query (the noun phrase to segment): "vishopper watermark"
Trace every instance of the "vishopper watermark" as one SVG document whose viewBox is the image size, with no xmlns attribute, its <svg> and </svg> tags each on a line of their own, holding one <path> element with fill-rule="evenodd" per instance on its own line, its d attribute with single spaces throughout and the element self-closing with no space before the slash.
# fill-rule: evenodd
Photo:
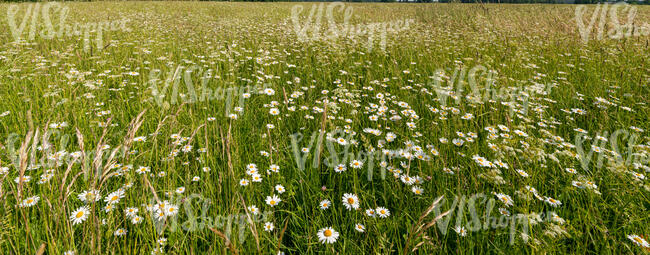
<svg viewBox="0 0 650 255">
<path fill-rule="evenodd" d="M 67 123 L 50 123 L 50 129 L 43 133 L 34 133 L 30 139 L 31 142 L 28 147 L 27 155 L 20 155 L 19 148 L 22 143 L 21 139 L 26 138 L 16 133 L 12 133 L 8 135 L 4 143 L 5 147 L 4 151 L 7 158 L 16 169 L 20 169 L 22 157 L 27 157 L 26 161 L 28 170 L 33 170 L 41 168 L 51 169 L 72 164 L 80 163 L 84 169 L 91 169 L 94 164 L 99 163 L 97 166 L 104 166 L 114 154 L 114 159 L 122 158 L 123 155 L 131 154 L 135 151 L 128 151 L 123 147 L 112 148 L 107 145 L 99 149 L 95 148 L 84 151 L 67 152 L 67 147 L 72 144 L 72 141 L 77 139 L 76 135 L 72 135 L 59 129 L 67 127 Z M 95 171 L 95 176 L 101 176 L 104 167 L 97 167 Z M 83 175 L 86 180 L 89 176 L 88 171 Z M 51 128 L 56 125 L 58 128 Z"/>
<path fill-rule="evenodd" d="M 612 39 L 620 39 L 634 36 L 637 37 L 650 35 L 650 24 L 646 23 L 639 24 L 635 19 L 637 12 L 637 7 L 628 4 L 624 2 L 619 2 L 614 4 L 606 3 L 601 4 L 597 3 L 586 25 L 583 18 L 587 11 L 587 7 L 583 5 L 577 6 L 575 10 L 575 19 L 582 41 L 586 44 L 592 37 L 592 30 L 596 33 L 593 37 L 598 40 L 602 40 L 606 37 Z M 622 14 L 621 16 L 626 18 L 625 23 L 621 23 L 619 19 L 619 8 Z"/>
<path fill-rule="evenodd" d="M 435 93 L 438 102 L 443 106 L 447 106 L 450 98 L 454 101 L 455 104 L 459 104 L 464 100 L 474 103 L 480 103 L 489 101 L 496 102 L 500 102 L 510 107 L 510 115 L 517 113 L 526 114 L 529 108 L 529 101 L 531 96 L 542 95 L 550 95 L 553 86 L 552 84 L 534 83 L 528 86 L 521 85 L 514 87 L 496 86 L 497 72 L 481 65 L 476 65 L 471 68 L 464 66 L 455 68 L 453 73 L 447 74 L 444 69 L 437 69 L 428 84 L 428 88 L 433 88 L 433 92 L 427 90 L 424 92 L 432 95 Z M 444 82 L 448 86 L 441 86 Z M 523 102 L 521 104 L 517 103 L 519 101 Z"/>
<path fill-rule="evenodd" d="M 70 24 L 66 23 L 68 18 L 69 8 L 60 3 L 56 2 L 48 2 L 41 5 L 41 3 L 27 4 L 13 4 L 8 7 L 7 12 L 7 19 L 10 30 L 15 42 L 20 42 L 23 40 L 33 41 L 37 37 L 49 40 L 54 38 L 75 37 L 82 37 L 83 41 L 84 49 L 87 52 L 91 50 L 91 34 L 94 34 L 94 39 L 95 45 L 98 50 L 104 49 L 103 35 L 104 31 L 120 31 L 131 32 L 127 25 L 128 19 L 122 19 L 118 20 L 97 22 L 75 23 Z M 21 7 L 25 7 L 24 13 L 19 23 L 16 16 L 20 11 Z"/>
<path fill-rule="evenodd" d="M 181 231 L 192 232 L 216 229 L 223 232 L 229 240 L 233 240 L 232 237 L 236 232 L 240 244 L 246 240 L 246 236 L 248 232 L 247 228 L 248 224 L 254 224 L 268 221 L 273 212 L 268 211 L 261 213 L 247 213 L 219 215 L 210 215 L 209 210 L 213 203 L 210 198 L 206 198 L 200 194 L 192 194 L 186 197 L 180 196 L 175 196 L 172 200 L 171 204 L 178 204 L 185 213 L 178 214 L 165 220 L 157 220 L 155 221 L 157 231 L 161 234 L 165 230 L 165 226 L 169 226 L 168 230 L 172 232 Z M 156 204 L 152 200 L 150 204 Z"/>
<path fill-rule="evenodd" d="M 606 131 L 599 132 L 593 137 L 589 137 L 583 130 L 579 130 L 575 137 L 575 147 L 581 167 L 585 170 L 589 170 L 590 163 L 597 157 L 596 162 L 592 164 L 593 168 L 598 169 L 602 168 L 604 162 L 609 161 L 620 165 L 631 166 L 635 164 L 647 164 L 650 160 L 650 155 L 645 151 L 635 152 L 635 147 L 646 146 L 637 144 L 641 137 L 635 132 L 631 132 L 626 129 L 618 129 L 610 134 Z M 591 139 L 591 144 L 584 144 Z"/>
<path fill-rule="evenodd" d="M 408 29 L 414 23 L 414 19 L 397 20 L 386 22 L 378 22 L 363 24 L 350 25 L 350 20 L 353 16 L 353 10 L 352 6 L 347 6 L 341 2 L 334 2 L 328 4 L 325 11 L 325 3 L 313 4 L 306 19 L 300 16 L 306 8 L 302 5 L 294 5 L 292 9 L 291 19 L 297 36 L 299 41 L 303 42 L 310 41 L 328 41 L 332 42 L 339 39 L 355 41 L 366 41 L 366 48 L 369 52 L 372 51 L 376 41 L 382 51 L 386 50 L 387 39 L 388 35 L 395 34 Z M 335 18 L 335 12 L 343 13 L 343 24 L 338 23 Z M 327 22 L 327 29 L 324 29 L 320 22 Z"/>
<path fill-rule="evenodd" d="M 243 110 L 246 99 L 255 94 L 265 93 L 265 89 L 270 86 L 268 84 L 254 85 L 210 88 L 209 84 L 216 84 L 218 79 L 213 69 L 205 69 L 200 66 L 194 65 L 188 67 L 182 66 L 178 66 L 174 69 L 170 69 L 167 73 L 165 78 L 160 76 L 164 74 L 161 70 L 155 69 L 150 72 L 149 79 L 149 83 L 153 99 L 158 106 L 167 108 L 171 105 L 182 103 L 191 103 L 204 102 L 216 100 L 225 100 L 225 112 L 226 116 L 230 116 L 234 110 L 235 112 Z M 234 100 L 237 100 L 237 106 L 233 106 Z M 171 86 L 171 94 L 167 93 Z M 182 80 L 185 86 L 180 86 Z"/>
<path fill-rule="evenodd" d="M 528 242 L 529 226 L 544 222 L 553 222 L 563 224 L 565 221 L 554 212 L 523 214 L 512 214 L 505 208 L 499 208 L 499 212 L 495 215 L 493 211 L 497 205 L 497 201 L 492 197 L 479 193 L 468 197 L 464 195 L 455 197 L 449 209 L 449 213 L 436 222 L 436 223 L 441 234 L 446 235 L 449 229 L 453 216 L 456 211 L 456 220 L 453 229 L 459 236 L 465 236 L 469 232 L 476 232 L 491 229 L 509 229 L 510 245 L 515 243 L 517 233 L 519 233 L 524 242 Z M 442 214 L 441 209 L 447 202 L 443 199 L 441 203 L 434 208 L 434 216 L 437 217 Z M 484 213 L 479 213 L 483 209 Z M 521 230 L 516 229 L 520 226 Z"/>
<path fill-rule="evenodd" d="M 299 170 L 304 170 L 309 157 L 313 158 L 311 168 L 315 169 L 320 167 L 322 162 L 328 169 L 332 169 L 336 172 L 342 172 L 350 168 L 358 169 L 367 168 L 367 173 L 368 181 L 372 181 L 374 172 L 375 164 L 378 163 L 381 168 L 381 180 L 385 179 L 388 161 L 394 159 L 405 159 L 412 160 L 418 156 L 408 150 L 389 150 L 385 149 L 368 151 L 364 150 L 359 151 L 355 154 L 352 147 L 356 142 L 351 134 L 346 133 L 342 130 L 338 129 L 331 132 L 325 132 L 313 131 L 307 148 L 299 146 L 305 137 L 302 133 L 295 133 L 290 136 L 292 150 L 296 164 Z"/>
</svg>

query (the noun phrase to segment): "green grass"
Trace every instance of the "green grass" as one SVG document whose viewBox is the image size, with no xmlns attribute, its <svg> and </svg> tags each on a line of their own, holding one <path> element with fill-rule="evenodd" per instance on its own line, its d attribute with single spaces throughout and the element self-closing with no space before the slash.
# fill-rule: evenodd
<svg viewBox="0 0 650 255">
<path fill-rule="evenodd" d="M 1 164 L 8 171 L 0 176 L 0 254 L 33 254 L 42 247 L 47 254 L 59 254 L 70 250 L 80 254 L 115 253 L 149 254 L 158 247 L 171 254 L 202 253 L 300 253 L 382 254 L 412 252 L 449 254 L 499 253 L 640 254 L 648 251 L 626 237 L 633 234 L 649 239 L 648 208 L 650 204 L 648 179 L 634 178 L 631 171 L 647 175 L 648 161 L 640 161 L 642 168 L 607 160 L 598 168 L 596 153 L 586 169 L 581 167 L 577 149 L 561 145 L 553 137 L 560 137 L 568 144 L 575 144 L 577 127 L 588 131 L 590 136 L 622 130 L 637 136 L 636 144 L 648 144 L 650 63 L 649 36 L 582 41 L 576 23 L 574 5 L 374 4 L 346 4 L 353 12 L 351 25 L 414 19 L 407 30 L 388 34 L 384 51 L 376 41 L 371 52 L 366 48 L 367 37 L 299 42 L 291 18 L 292 3 L 97 2 L 64 4 L 68 9 L 67 24 L 127 20 L 126 30 L 104 31 L 101 50 L 92 41 L 89 50 L 84 50 L 83 36 L 45 38 L 37 34 L 33 40 L 14 42 L 6 14 L 10 4 L 0 4 L 0 89 L 0 111 L 10 113 L 0 118 Z M 368 165 L 338 173 L 323 163 L 311 167 L 319 145 L 312 146 L 303 171 L 297 166 L 290 135 L 299 133 L 304 136 L 298 148 L 306 147 L 322 127 L 328 132 L 347 130 L 358 143 L 348 148 L 353 155 L 379 148 L 379 141 L 392 131 L 398 137 L 384 147 L 391 150 L 403 149 L 407 140 L 422 148 L 431 160 L 392 159 L 386 163 L 412 177 L 421 176 L 423 195 L 415 195 L 409 186 L 387 171 L 384 179 L 376 160 L 372 179 L 368 179 Z M 566 223 L 542 222 L 531 226 L 525 243 L 518 225 L 515 242 L 511 244 L 509 228 L 486 228 L 461 236 L 453 231 L 459 210 L 453 212 L 445 235 L 435 225 L 416 237 L 414 226 L 437 197 L 445 196 L 441 211 L 449 209 L 454 198 L 479 194 L 496 199 L 495 192 L 510 195 L 515 205 L 507 207 L 498 199 L 491 210 L 480 198 L 476 208 L 478 215 L 499 215 L 499 208 L 506 208 L 512 215 L 555 211 Z M 469 70 L 479 65 L 495 72 L 495 88 L 526 88 L 539 83 L 551 87 L 549 95 L 531 94 L 524 112 L 524 100 L 514 101 L 519 115 L 502 103 L 512 99 L 493 101 L 447 100 L 447 106 L 458 108 L 460 115 L 444 109 L 432 85 L 438 69 L 450 78 L 441 83 L 449 86 L 455 70 Z M 252 86 L 273 88 L 275 95 L 252 93 L 235 121 L 226 116 L 238 102 L 237 92 L 230 98 L 235 104 L 228 104 L 227 95 L 197 102 L 171 101 L 171 88 L 160 104 L 152 97 L 150 74 L 159 69 L 163 80 L 180 66 L 210 69 L 218 77 L 206 81 L 209 89 Z M 12 155 L 40 159 L 58 151 L 87 151 L 86 160 L 92 163 L 98 146 L 111 145 L 104 155 L 124 145 L 131 154 L 117 149 L 115 157 L 90 164 L 42 165 L 30 170 L 30 161 L 14 163 Z M 178 226 L 196 214 L 222 221 L 214 229 L 226 233 L 231 218 L 230 246 L 222 236 L 206 228 L 189 232 Z M 178 214 L 157 225 L 145 208 L 159 198 L 180 206 Z M 73 226 L 70 215 L 85 204 L 76 196 L 89 189 L 98 189 L 103 200 L 89 204 L 90 218 Z M 240 228 L 241 215 L 247 214 L 244 204 L 256 206 L 269 217 Z M 256 163 L 263 180 L 244 187 L 239 185 L 249 163 Z M 125 186 L 125 195 L 111 212 L 104 212 L 104 196 Z M 385 95 L 386 118 L 370 121 L 370 104 L 380 104 L 377 93 Z M 330 226 L 341 234 L 334 244 L 320 244 L 317 231 Z M 472 158 L 473 154 L 507 163 L 509 168 L 481 168 Z M 54 149 L 38 151 L 49 124 L 67 122 L 48 139 Z M 508 126 L 511 138 L 489 140 L 486 127 Z M 341 202 L 344 193 L 354 193 L 360 198 L 360 210 L 347 210 Z M 525 186 L 535 187 L 539 194 L 563 202 L 558 208 L 532 197 Z M 479 137 L 459 147 L 451 144 L 459 132 L 475 132 Z M 367 217 L 364 210 L 383 206 L 391 211 L 388 218 Z M 397 102 L 405 102 L 417 115 L 415 130 L 408 127 L 409 118 Z M 636 22 L 650 24 L 650 7 L 637 6 Z M 137 207 L 143 221 L 136 225 L 125 214 L 126 207 Z M 30 207 L 18 207 L 22 199 L 38 195 L 41 201 Z M 267 205 L 264 198 L 275 193 L 283 200 L 275 208 Z M 26 144 L 22 155 L 19 150 L 27 135 L 37 133 L 37 145 Z M 110 166 L 115 163 L 134 166 L 118 176 Z M 573 181 L 592 181 L 598 187 L 581 189 L 572 185 Z M 619 150 L 626 158 L 628 137 L 619 136 Z M 189 76 L 195 88 L 201 88 L 199 69 Z M 595 104 L 597 96 L 617 105 L 600 108 Z M 140 165 L 152 168 L 146 179 L 135 171 Z M 186 144 L 193 145 L 191 152 L 168 156 Z M 466 206 L 461 214 L 463 226 L 473 219 Z M 19 186 L 15 180 L 22 172 L 32 180 Z M 18 4 L 18 23 L 30 4 Z M 171 134 L 192 138 L 177 146 Z M 269 115 L 271 101 L 276 101 L 280 115 Z M 332 201 L 330 209 L 319 210 L 319 202 L 325 199 Z M 648 158 L 648 147 L 637 147 L 632 151 Z M 42 185 L 37 182 L 51 168 L 51 179 Z M 188 93 L 183 72 L 178 93 Z M 383 131 L 380 137 L 364 132 L 365 127 Z M 324 142 L 321 160 L 333 156 Z M 275 225 L 273 232 L 262 231 L 267 220 Z M 271 164 L 279 165 L 279 173 L 266 174 Z M 356 222 L 365 225 L 365 233 L 354 231 Z M 273 188 L 280 183 L 287 191 L 279 195 Z M 485 75 L 480 75 L 478 89 L 485 89 Z M 436 147 L 440 154 L 433 157 L 426 146 Z M 124 237 L 113 235 L 121 227 L 128 231 Z M 300 3 L 306 16 L 312 3 Z M 335 19 L 342 25 L 343 13 L 336 11 Z M 447 112 L 446 120 L 429 108 Z M 146 136 L 145 142 L 130 142 L 137 136 Z M 474 115 L 473 120 L 460 119 L 466 112 Z M 528 133 L 528 138 L 514 134 L 515 129 Z M 183 195 L 173 194 L 178 187 L 185 187 Z M 186 201 L 193 193 L 205 198 Z M 167 239 L 165 246 L 156 245 L 160 237 Z M 524 170 L 530 177 L 524 178 L 514 169 Z M 453 175 L 444 172 L 443 168 L 455 168 Z M 566 113 L 581 108 L 586 114 Z M 344 147 L 331 142 L 337 153 Z M 577 174 L 567 173 L 566 168 L 576 168 Z M 640 127 L 644 132 L 632 131 L 631 126 Z M 304 93 L 291 100 L 293 92 Z M 388 119 L 399 114 L 402 120 Z M 609 142 L 603 148 L 614 150 Z M 108 127 L 99 126 L 111 119 Z M 267 158 L 260 151 L 271 152 Z"/>
</svg>

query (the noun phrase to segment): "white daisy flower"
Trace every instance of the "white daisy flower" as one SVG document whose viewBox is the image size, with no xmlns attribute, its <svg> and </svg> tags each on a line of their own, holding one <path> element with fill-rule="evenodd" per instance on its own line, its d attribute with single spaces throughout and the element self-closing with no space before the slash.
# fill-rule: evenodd
<svg viewBox="0 0 650 255">
<path fill-rule="evenodd" d="M 320 229 L 317 234 L 318 238 L 321 243 L 326 243 L 330 244 L 336 242 L 339 236 L 339 233 L 332 228 L 331 227 L 327 227 L 327 228 Z"/>
</svg>

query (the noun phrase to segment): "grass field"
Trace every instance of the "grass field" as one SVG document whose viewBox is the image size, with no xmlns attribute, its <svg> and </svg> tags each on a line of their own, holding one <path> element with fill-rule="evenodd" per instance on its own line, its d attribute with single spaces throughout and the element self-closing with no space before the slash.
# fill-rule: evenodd
<svg viewBox="0 0 650 255">
<path fill-rule="evenodd" d="M 53 4 L 0 4 L 0 184 L 0 254 L 163 254 L 308 254 L 323 253 L 354 254 L 523 254 L 648 254 L 650 187 L 648 180 L 650 145 L 648 132 L 650 83 L 650 8 L 643 6 L 507 5 L 449 4 L 323 4 L 319 31 L 308 25 L 311 15 L 318 18 L 319 3 L 102 2 Z M 619 27 L 634 27 L 634 32 L 617 34 Z"/>
</svg>

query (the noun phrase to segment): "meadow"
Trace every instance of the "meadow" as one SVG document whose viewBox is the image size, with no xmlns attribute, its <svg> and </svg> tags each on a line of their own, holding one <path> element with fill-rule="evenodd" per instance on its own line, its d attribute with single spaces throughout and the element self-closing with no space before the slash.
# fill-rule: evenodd
<svg viewBox="0 0 650 255">
<path fill-rule="evenodd" d="M 0 4 L 0 254 L 566 254 L 643 254 L 649 252 L 650 162 L 649 110 L 650 82 L 650 7 L 629 5 L 559 5 L 314 3 L 134 2 Z"/>
</svg>

